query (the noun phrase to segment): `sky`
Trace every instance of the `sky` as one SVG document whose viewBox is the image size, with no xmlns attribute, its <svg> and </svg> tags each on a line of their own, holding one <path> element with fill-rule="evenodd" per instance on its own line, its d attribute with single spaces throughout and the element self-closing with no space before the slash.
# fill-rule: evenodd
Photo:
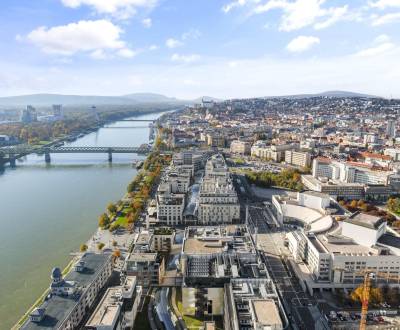
<svg viewBox="0 0 400 330">
<path fill-rule="evenodd" d="M 222 98 L 238 98 L 320 92 L 330 90 L 343 90 L 367 93 L 387 97 L 400 97 L 400 0 L 116 0 L 0 0 L 0 96 L 40 93 L 54 93 L 88 95 L 121 95 L 139 92 L 152 92 L 185 99 L 197 98 L 204 95 Z"/>
</svg>

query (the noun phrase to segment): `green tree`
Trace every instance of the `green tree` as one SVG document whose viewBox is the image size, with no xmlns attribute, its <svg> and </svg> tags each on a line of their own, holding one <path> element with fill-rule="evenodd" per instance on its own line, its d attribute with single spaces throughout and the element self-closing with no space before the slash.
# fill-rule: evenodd
<svg viewBox="0 0 400 330">
<path fill-rule="evenodd" d="M 106 213 L 102 213 L 104 214 L 100 215 L 98 225 L 99 223 L 99 227 L 101 227 L 103 229 L 107 229 L 110 224 L 110 220 L 107 214 Z"/>
<path fill-rule="evenodd" d="M 87 251 L 88 247 L 86 244 L 81 244 L 80 247 L 80 252 L 84 252 Z"/>
<path fill-rule="evenodd" d="M 107 207 L 107 211 L 111 214 L 115 214 L 117 211 L 117 206 L 115 204 L 111 203 L 109 203 Z"/>
<path fill-rule="evenodd" d="M 101 242 L 97 244 L 97 246 L 98 250 L 102 250 L 104 248 L 105 244 Z"/>
</svg>

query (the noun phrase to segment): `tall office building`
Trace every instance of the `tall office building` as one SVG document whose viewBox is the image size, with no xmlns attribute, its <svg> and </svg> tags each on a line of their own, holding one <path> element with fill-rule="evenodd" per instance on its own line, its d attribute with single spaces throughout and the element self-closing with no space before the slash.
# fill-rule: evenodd
<svg viewBox="0 0 400 330">
<path fill-rule="evenodd" d="M 62 105 L 60 104 L 56 104 L 52 105 L 53 114 L 56 119 L 63 119 L 64 115 Z"/>
<path fill-rule="evenodd" d="M 387 136 L 391 138 L 395 138 L 396 136 L 396 130 L 395 121 L 393 120 L 389 120 L 387 124 L 387 127 L 386 132 Z"/>
</svg>

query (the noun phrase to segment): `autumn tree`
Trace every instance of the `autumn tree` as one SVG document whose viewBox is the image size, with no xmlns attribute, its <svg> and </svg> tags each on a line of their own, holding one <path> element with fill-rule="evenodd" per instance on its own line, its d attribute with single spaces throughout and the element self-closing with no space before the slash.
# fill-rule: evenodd
<svg viewBox="0 0 400 330">
<path fill-rule="evenodd" d="M 115 204 L 111 203 L 109 203 L 107 207 L 107 211 L 111 214 L 115 214 L 117 211 L 117 206 Z"/>
<path fill-rule="evenodd" d="M 99 223 L 99 227 L 101 227 L 103 229 L 108 228 L 108 227 L 110 224 L 110 220 L 107 214 L 106 213 L 102 213 L 104 214 L 100 215 L 98 225 Z"/>
<path fill-rule="evenodd" d="M 88 247 L 86 244 L 81 244 L 80 247 L 80 252 L 84 252 L 87 251 Z"/>
<path fill-rule="evenodd" d="M 383 298 L 382 289 L 381 289 L 377 287 L 375 288 L 371 287 L 369 295 L 369 302 L 373 304 L 377 304 L 382 302 Z M 359 302 L 361 303 L 363 299 L 363 286 L 360 286 L 355 289 L 352 292 L 350 296 L 353 301 Z"/>
</svg>

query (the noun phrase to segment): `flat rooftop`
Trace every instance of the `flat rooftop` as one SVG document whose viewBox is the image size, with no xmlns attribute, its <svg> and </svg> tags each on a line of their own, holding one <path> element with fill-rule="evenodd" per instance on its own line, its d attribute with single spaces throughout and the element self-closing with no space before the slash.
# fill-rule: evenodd
<svg viewBox="0 0 400 330">
<path fill-rule="evenodd" d="M 344 221 L 345 222 L 356 225 L 361 226 L 372 229 L 377 229 L 386 221 L 381 217 L 375 216 L 363 213 L 359 213 L 354 216 Z"/>
<path fill-rule="evenodd" d="M 245 226 L 228 225 L 221 227 L 216 226 L 200 227 L 186 227 L 184 243 L 182 248 L 184 253 L 191 255 L 199 254 L 214 254 L 221 253 L 225 251 L 233 251 L 239 253 L 250 253 L 255 252 L 253 244 Z"/>
<path fill-rule="evenodd" d="M 114 287 L 107 290 L 104 296 L 98 305 L 96 309 L 86 324 L 87 327 L 92 327 L 109 326 L 113 326 L 117 319 L 120 313 L 122 303 L 120 297 L 121 299 L 121 287 Z"/>
<path fill-rule="evenodd" d="M 361 245 L 356 243 L 350 239 L 339 236 L 333 237 L 327 237 L 323 235 L 318 236 L 318 241 L 323 245 L 326 250 L 330 253 L 341 255 L 365 256 L 372 255 L 377 255 L 377 251 L 368 247 Z"/>
<path fill-rule="evenodd" d="M 280 317 L 278 309 L 277 309 L 275 301 L 271 299 L 259 299 L 250 301 L 251 302 L 255 315 L 256 320 L 259 324 L 264 326 L 275 325 L 282 325 L 281 317 Z"/>
</svg>

